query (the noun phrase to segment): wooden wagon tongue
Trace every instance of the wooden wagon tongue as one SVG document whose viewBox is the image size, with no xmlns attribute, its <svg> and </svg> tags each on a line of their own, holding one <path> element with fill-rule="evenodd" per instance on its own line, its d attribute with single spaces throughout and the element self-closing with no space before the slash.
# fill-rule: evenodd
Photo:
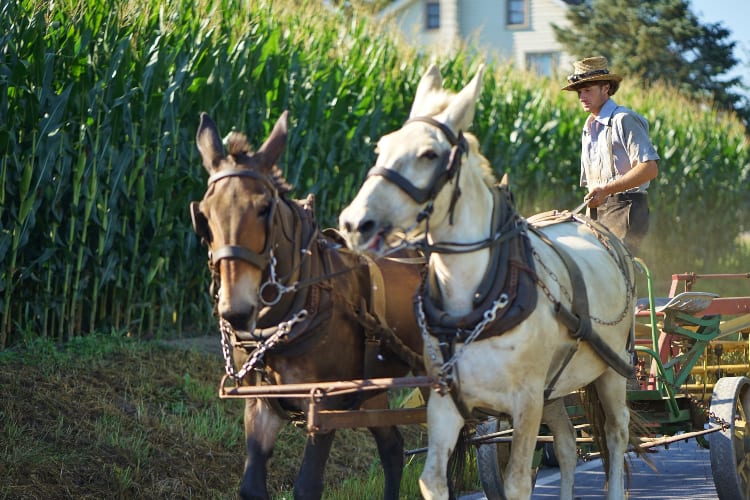
<svg viewBox="0 0 750 500">
<path fill-rule="evenodd" d="M 435 382 L 431 377 L 423 376 L 388 378 L 276 385 L 248 386 L 240 386 L 229 382 L 230 376 L 224 375 L 219 388 L 219 395 L 221 399 L 252 398 L 293 398 L 308 399 L 307 431 L 311 433 L 325 433 L 339 428 L 370 427 L 426 423 L 426 407 L 387 409 L 370 409 L 366 408 L 350 410 L 325 410 L 321 404 L 325 398 L 375 391 L 382 391 L 384 397 L 386 389 L 425 388 L 433 386 Z"/>
</svg>

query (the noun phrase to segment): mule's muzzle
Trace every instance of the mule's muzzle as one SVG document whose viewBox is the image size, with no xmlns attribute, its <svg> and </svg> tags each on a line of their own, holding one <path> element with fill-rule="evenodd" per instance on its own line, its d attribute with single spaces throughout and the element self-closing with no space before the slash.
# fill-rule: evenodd
<svg viewBox="0 0 750 500">
<path fill-rule="evenodd" d="M 381 226 L 371 219 L 362 221 L 358 226 L 342 219 L 341 228 L 349 246 L 352 250 L 377 255 L 381 255 L 387 247 L 386 243 L 387 237 L 391 230 L 389 226 Z"/>
<path fill-rule="evenodd" d="M 256 309 L 252 306 L 249 310 L 240 312 L 236 311 L 228 311 L 221 313 L 221 317 L 231 325 L 234 335 L 240 340 L 250 340 L 254 339 L 254 333 L 256 325 Z"/>
</svg>

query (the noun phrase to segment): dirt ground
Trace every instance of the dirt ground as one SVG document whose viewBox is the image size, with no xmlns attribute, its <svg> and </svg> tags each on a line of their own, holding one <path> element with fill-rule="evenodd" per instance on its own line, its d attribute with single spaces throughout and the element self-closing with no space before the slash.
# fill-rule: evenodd
<svg viewBox="0 0 750 500">
<path fill-rule="evenodd" d="M 221 344 L 220 334 L 218 333 L 214 335 L 208 335 L 197 337 L 178 339 L 163 341 L 164 343 L 173 347 L 195 350 L 197 351 L 215 355 L 223 358 Z"/>
</svg>

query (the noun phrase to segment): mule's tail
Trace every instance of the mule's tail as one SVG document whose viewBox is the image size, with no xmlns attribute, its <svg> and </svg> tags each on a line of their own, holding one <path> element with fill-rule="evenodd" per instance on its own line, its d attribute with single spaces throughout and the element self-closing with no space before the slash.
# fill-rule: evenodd
<svg viewBox="0 0 750 500">
<path fill-rule="evenodd" d="M 592 383 L 587 386 L 580 393 L 581 402 L 596 447 L 599 451 L 603 464 L 606 477 L 609 479 L 609 451 L 605 437 L 605 413 L 600 401 L 596 386 Z M 645 419 L 628 404 L 629 414 L 629 427 L 628 450 L 634 452 L 636 456 L 650 463 L 645 451 L 640 446 L 642 437 L 649 436 L 649 428 Z M 630 476 L 630 468 L 627 459 L 624 464 L 627 481 Z"/>
<path fill-rule="evenodd" d="M 457 492 L 465 490 L 465 478 L 466 466 L 471 456 L 472 446 L 472 433 L 469 425 L 464 425 L 457 440 L 456 445 L 449 459 L 448 464 L 447 476 L 449 480 L 450 498 L 457 498 Z"/>
<path fill-rule="evenodd" d="M 591 383 L 585 387 L 585 389 L 579 392 L 581 402 L 594 444 L 598 450 L 602 459 L 605 473 L 607 480 L 609 479 L 609 451 L 605 437 L 606 433 L 604 425 L 605 423 L 605 414 L 599 398 L 595 384 Z"/>
<path fill-rule="evenodd" d="M 649 425 L 648 420 L 645 418 L 628 403 L 630 417 L 629 428 L 629 451 L 632 451 L 636 457 L 641 459 L 652 469 L 656 472 L 656 467 L 649 455 L 654 452 L 653 450 L 641 448 L 642 438 L 653 436 L 653 427 Z M 628 466 L 627 460 L 624 466 Z"/>
</svg>

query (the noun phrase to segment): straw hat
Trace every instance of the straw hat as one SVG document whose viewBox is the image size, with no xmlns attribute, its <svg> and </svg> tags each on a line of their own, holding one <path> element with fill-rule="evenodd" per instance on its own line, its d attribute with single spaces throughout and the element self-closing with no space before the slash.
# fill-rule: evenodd
<svg viewBox="0 0 750 500">
<path fill-rule="evenodd" d="M 607 81 L 611 82 L 609 95 L 613 95 L 616 92 L 623 77 L 620 75 L 612 73 L 607 68 L 608 62 L 606 58 L 602 56 L 595 56 L 582 59 L 574 63 L 574 73 L 567 78 L 568 84 L 561 90 L 575 91 L 588 82 L 599 81 Z"/>
</svg>

